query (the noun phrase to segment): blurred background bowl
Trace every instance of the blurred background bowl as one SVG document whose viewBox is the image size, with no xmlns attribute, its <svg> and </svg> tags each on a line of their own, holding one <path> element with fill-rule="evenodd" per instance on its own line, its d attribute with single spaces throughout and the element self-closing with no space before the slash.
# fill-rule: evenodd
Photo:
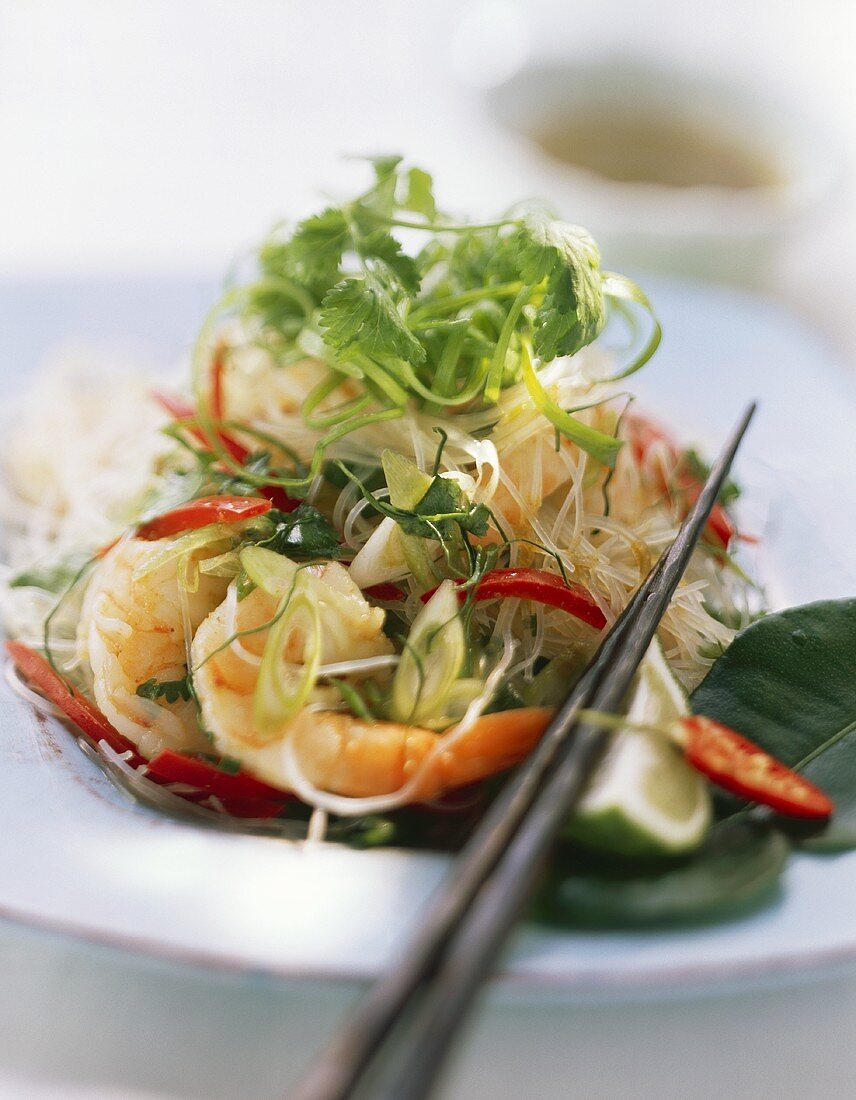
<svg viewBox="0 0 856 1100">
<path fill-rule="evenodd" d="M 781 244 L 825 207 L 842 178 L 842 162 L 831 137 L 796 105 L 751 84 L 700 71 L 693 72 L 648 55 L 602 52 L 588 57 L 523 61 L 514 72 L 481 92 L 487 115 L 518 143 L 520 156 L 530 159 L 536 188 L 553 199 L 562 213 L 589 227 L 600 241 L 607 264 L 761 285 Z"/>
</svg>

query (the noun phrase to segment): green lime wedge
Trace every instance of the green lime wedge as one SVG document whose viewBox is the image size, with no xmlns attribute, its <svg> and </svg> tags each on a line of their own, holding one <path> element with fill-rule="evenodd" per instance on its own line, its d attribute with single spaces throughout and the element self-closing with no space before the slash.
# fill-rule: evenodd
<svg viewBox="0 0 856 1100">
<path fill-rule="evenodd" d="M 705 780 L 686 763 L 678 749 L 666 736 L 624 728 L 617 732 L 577 809 L 565 829 L 565 836 L 591 847 L 629 856 L 679 854 L 696 848 L 707 832 L 711 816 L 710 794 Z M 659 642 L 653 642 L 641 665 L 632 689 L 627 717 L 635 723 L 663 725 L 689 712 L 686 694 L 670 672 Z"/>
</svg>

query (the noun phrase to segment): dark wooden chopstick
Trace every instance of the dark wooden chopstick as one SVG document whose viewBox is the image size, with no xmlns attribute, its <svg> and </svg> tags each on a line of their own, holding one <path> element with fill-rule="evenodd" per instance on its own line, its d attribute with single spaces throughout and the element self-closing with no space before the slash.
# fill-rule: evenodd
<svg viewBox="0 0 856 1100">
<path fill-rule="evenodd" d="M 430 974 L 449 937 L 499 859 L 557 755 L 569 724 L 554 721 L 524 765 L 517 770 L 492 804 L 452 866 L 445 880 L 428 902 L 416 931 L 400 952 L 397 960 L 365 993 L 352 1014 L 336 1033 L 292 1096 L 292 1100 L 336 1100 L 350 1095 L 360 1076 L 415 989 Z M 600 660 L 592 661 L 557 715 L 572 719 L 577 711 L 593 702 L 595 688 L 606 673 L 620 641 L 641 608 L 658 572 L 655 568 L 641 586 L 598 650 Z"/>
<path fill-rule="evenodd" d="M 640 587 L 600 647 L 597 660 L 591 662 L 525 765 L 517 769 L 490 807 L 423 912 L 418 927 L 387 971 L 369 988 L 345 1023 L 339 1028 L 293 1095 L 291 1100 L 338 1100 L 350 1095 L 362 1073 L 417 986 L 429 975 L 447 940 L 497 862 L 555 760 L 569 723 L 578 710 L 593 703 L 594 691 L 610 666 L 620 641 L 638 613 L 659 572 L 655 568 Z"/>
<path fill-rule="evenodd" d="M 293 1095 L 295 1100 L 344 1100 L 352 1095 L 401 1014 L 430 979 L 408 1028 L 407 1041 L 411 1053 L 391 1091 L 383 1094 L 393 1100 L 416 1100 L 429 1094 L 460 1021 L 486 977 L 536 883 L 543 859 L 561 823 L 581 793 L 610 738 L 604 731 L 575 721 L 580 707 L 616 711 L 668 605 L 706 523 L 754 411 L 753 404 L 740 419 L 678 535 L 634 597 L 546 733 L 539 746 L 503 791 L 435 894 L 417 932 L 403 950 L 397 963 L 369 990 Z"/>
<path fill-rule="evenodd" d="M 609 742 L 609 732 L 584 723 L 576 723 L 572 737 L 566 740 L 554 771 L 523 821 L 477 900 L 464 917 L 408 1032 L 408 1046 L 413 1050 L 403 1072 L 388 1093 L 378 1093 L 376 1100 L 419 1100 L 429 1094 L 459 1024 L 532 893 L 549 847 L 565 818 L 583 792 L 587 780 Z M 686 524 L 663 557 L 657 585 L 645 601 L 611 669 L 594 694 L 592 709 L 617 712 L 680 580 L 754 409 L 741 420 Z"/>
</svg>

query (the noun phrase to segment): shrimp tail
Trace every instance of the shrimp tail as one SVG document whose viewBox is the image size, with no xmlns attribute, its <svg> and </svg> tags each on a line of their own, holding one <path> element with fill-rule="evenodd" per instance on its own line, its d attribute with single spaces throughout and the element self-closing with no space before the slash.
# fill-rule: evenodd
<svg viewBox="0 0 856 1100">
<path fill-rule="evenodd" d="M 305 711 L 292 725 L 291 736 L 295 757 L 306 778 L 320 789 L 347 797 L 372 797 L 402 792 L 402 804 L 434 799 L 448 789 L 463 786 L 514 766 L 530 752 L 548 725 L 553 713 L 549 708 L 534 707 L 483 715 L 470 726 L 453 727 L 441 735 L 419 727 L 390 722 L 367 722 L 342 713 Z"/>
<path fill-rule="evenodd" d="M 417 786 L 417 800 L 433 799 L 446 790 L 466 785 L 513 767 L 528 755 L 540 739 L 548 725 L 553 713 L 550 708 L 532 707 L 486 714 L 458 736 L 454 728 L 438 739 L 437 747 L 440 751 L 433 752 Z"/>
</svg>

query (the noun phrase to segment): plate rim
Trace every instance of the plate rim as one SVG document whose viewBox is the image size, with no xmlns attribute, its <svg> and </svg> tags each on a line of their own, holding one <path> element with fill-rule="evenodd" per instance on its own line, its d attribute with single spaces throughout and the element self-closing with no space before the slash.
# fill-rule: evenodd
<svg viewBox="0 0 856 1100">
<path fill-rule="evenodd" d="M 541 969 L 510 969 L 504 964 L 490 984 L 492 989 L 560 993 L 572 998 L 657 996 L 664 996 L 701 988 L 710 990 L 736 983 L 742 986 L 781 982 L 796 977 L 807 980 L 828 975 L 832 970 L 856 965 L 856 933 L 851 944 L 776 951 L 748 960 L 711 960 L 692 965 L 682 962 L 666 966 L 662 960 L 652 969 L 621 969 L 607 960 L 578 975 Z M 46 914 L 26 905 L 18 906 L 0 896 L 0 919 L 106 948 L 223 973 L 261 973 L 293 981 L 315 980 L 366 983 L 379 973 L 375 964 L 345 966 L 336 962 L 327 967 L 312 963 L 302 966 L 275 961 L 266 965 L 202 947 L 197 952 L 182 944 L 110 929 Z M 672 295 L 700 294 L 724 304 L 753 302 L 763 307 L 767 319 L 777 316 L 807 336 L 823 357 L 825 369 L 851 389 L 856 400 L 856 388 L 841 359 L 822 333 L 816 333 L 804 319 L 791 313 L 780 303 L 739 288 L 713 286 L 695 280 L 654 277 L 645 280 L 652 286 L 666 288 Z M 70 730 L 57 720 L 49 720 L 75 742 Z M 397 848 L 411 859 L 428 854 Z M 563 930 L 548 928 L 548 933 L 561 936 Z M 644 928 L 632 933 L 646 936 Z M 72 742 L 72 751 L 81 751 Z"/>
</svg>

